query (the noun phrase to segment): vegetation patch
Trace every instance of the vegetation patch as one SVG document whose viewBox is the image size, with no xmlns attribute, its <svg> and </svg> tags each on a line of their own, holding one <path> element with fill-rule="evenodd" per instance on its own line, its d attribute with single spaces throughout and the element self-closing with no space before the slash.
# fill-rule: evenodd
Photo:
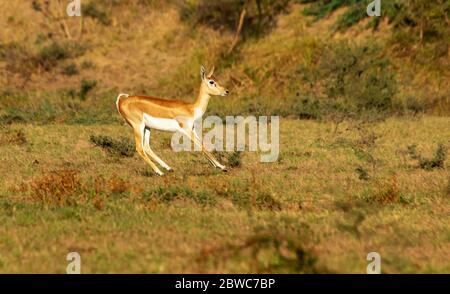
<svg viewBox="0 0 450 294">
<path fill-rule="evenodd" d="M 70 76 L 77 75 L 79 72 L 77 65 L 74 63 L 70 63 L 68 64 L 62 68 L 61 73 L 64 75 Z"/>
<path fill-rule="evenodd" d="M 227 162 L 228 162 L 228 166 L 233 167 L 233 168 L 241 166 L 241 156 L 242 152 L 237 151 L 233 151 L 235 152 L 229 154 Z"/>
<path fill-rule="evenodd" d="M 33 179 L 29 184 L 30 195 L 32 199 L 44 205 L 48 205 L 67 206 L 76 205 L 77 201 L 75 196 L 81 189 L 81 185 L 79 177 L 79 172 L 75 170 L 64 169 L 62 170 L 58 170 L 47 173 L 39 177 Z"/>
<path fill-rule="evenodd" d="M 251 235 L 241 242 L 228 244 L 224 246 L 212 247 L 204 247 L 200 255 L 197 260 L 200 264 L 212 262 L 218 267 L 232 260 L 248 259 L 252 260 L 250 269 L 252 273 L 325 273 L 329 271 L 318 263 L 318 258 L 314 250 L 309 244 L 306 237 L 306 233 L 299 228 L 288 224 L 287 228 L 279 228 L 275 226 L 261 227 L 256 227 Z"/>
<path fill-rule="evenodd" d="M 239 24 L 242 21 L 242 32 L 244 36 L 259 36 L 263 33 L 267 32 L 275 23 L 277 15 L 287 10 L 290 0 L 224 0 L 212 1 L 203 0 L 196 2 L 191 1 L 184 5 L 180 11 L 181 18 L 185 20 L 189 20 L 195 24 L 205 24 L 217 29 L 225 29 L 234 31 L 238 30 Z"/>
<path fill-rule="evenodd" d="M 60 43 L 53 40 L 49 45 L 42 47 L 38 53 L 35 57 L 36 64 L 46 70 L 49 70 L 57 65 L 61 61 L 80 56 L 85 52 L 86 48 L 78 43 L 77 42 L 65 41 Z"/>
<path fill-rule="evenodd" d="M 95 80 L 86 80 L 82 79 L 81 82 L 79 94 L 78 94 L 81 100 L 85 100 L 88 93 L 97 85 L 97 81 Z"/>
<path fill-rule="evenodd" d="M 431 170 L 437 168 L 444 168 L 445 162 L 447 155 L 447 149 L 445 145 L 443 144 L 439 144 L 435 151 L 434 156 L 431 158 L 427 158 L 422 156 L 417 150 L 417 146 L 415 145 L 410 145 L 407 147 L 407 151 L 409 155 L 412 159 L 417 160 L 420 168 L 426 170 Z"/>
<path fill-rule="evenodd" d="M 5 145 L 9 144 L 18 145 L 23 145 L 27 143 L 27 140 L 25 134 L 22 130 L 12 130 L 8 128 L 0 128 L 0 145 Z"/>
<path fill-rule="evenodd" d="M 128 157 L 132 157 L 135 152 L 135 147 L 131 141 L 127 137 L 122 137 L 118 140 L 108 136 L 100 135 L 90 135 L 90 142 L 96 146 L 100 147 L 105 150 L 111 154 Z"/>
<path fill-rule="evenodd" d="M 441 0 L 437 3 L 426 0 L 405 1 L 401 0 L 392 0 L 382 4 L 381 17 L 373 17 L 367 26 L 376 30 L 383 19 L 387 19 L 395 31 L 390 40 L 390 45 L 399 55 L 408 56 L 417 62 L 424 64 L 431 63 L 438 68 L 443 69 L 438 63 L 439 59 L 447 54 L 450 40 L 444 36 L 449 36 L 450 30 L 448 23 L 448 15 L 450 12 L 450 4 L 446 1 Z M 367 1 L 357 0 L 321 0 L 317 1 L 305 0 L 300 0 L 302 3 L 312 3 L 303 10 L 306 15 L 314 16 L 316 20 L 322 19 L 342 7 L 348 8 L 338 18 L 335 24 L 335 30 L 344 31 L 358 24 L 360 20 L 368 17 L 366 11 Z M 422 46 L 415 46 L 419 43 Z M 416 11 L 421 11 L 420 15 Z"/>
<path fill-rule="evenodd" d="M 82 6 L 82 10 L 83 16 L 89 17 L 95 20 L 104 25 L 110 25 L 111 21 L 110 17 L 108 13 L 101 4 L 104 2 L 102 1 L 91 1 L 84 5 Z"/>
<path fill-rule="evenodd" d="M 397 176 L 393 175 L 389 181 L 375 181 L 374 186 L 370 188 L 367 192 L 367 194 L 363 196 L 363 199 L 370 203 L 376 203 L 384 205 L 401 203 L 399 204 L 409 204 L 412 200 L 400 190 L 398 183 Z"/>
<path fill-rule="evenodd" d="M 276 200 L 273 197 L 270 193 L 266 193 L 262 192 L 258 194 L 256 198 L 255 204 L 257 208 L 263 210 L 276 211 L 280 211 L 282 208 L 281 203 Z"/>
<path fill-rule="evenodd" d="M 143 197 L 148 200 L 156 200 L 157 202 L 168 203 L 178 200 L 187 199 L 191 200 L 203 206 L 213 206 L 217 204 L 217 200 L 214 194 L 209 191 L 199 190 L 193 190 L 185 186 L 170 186 L 168 187 L 159 187 L 151 191 L 143 193 Z"/>
<path fill-rule="evenodd" d="M 371 111 L 375 113 L 389 111 L 391 108 L 392 99 L 397 90 L 396 83 L 394 76 L 389 69 L 390 64 L 389 60 L 378 55 L 378 51 L 374 45 L 364 46 L 352 45 L 345 41 L 341 41 L 332 45 L 325 50 L 325 55 L 318 64 L 318 74 L 319 78 L 318 82 L 322 85 L 327 98 L 339 103 L 337 107 L 333 107 L 328 111 L 333 112 L 340 112 L 349 116 L 370 114 Z"/>
</svg>

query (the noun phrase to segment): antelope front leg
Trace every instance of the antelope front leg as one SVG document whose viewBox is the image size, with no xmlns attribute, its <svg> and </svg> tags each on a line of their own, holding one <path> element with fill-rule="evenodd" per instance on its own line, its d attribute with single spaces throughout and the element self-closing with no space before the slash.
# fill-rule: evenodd
<svg viewBox="0 0 450 294">
<path fill-rule="evenodd" d="M 184 132 L 186 136 L 188 136 L 194 144 L 195 144 L 202 149 L 201 150 L 214 166 L 219 168 L 224 171 L 227 171 L 226 167 L 220 163 L 218 161 L 209 151 L 207 151 L 203 144 L 200 141 L 194 131 L 187 129 L 183 129 Z"/>
<path fill-rule="evenodd" d="M 205 154 L 212 162 L 214 166 L 219 168 L 223 170 L 223 171 L 227 171 L 226 167 L 219 162 L 214 156 L 214 155 L 209 152 L 205 147 L 202 142 L 194 128 L 192 131 L 196 140 L 198 145 L 201 145 L 202 149 L 202 150 Z"/>
</svg>

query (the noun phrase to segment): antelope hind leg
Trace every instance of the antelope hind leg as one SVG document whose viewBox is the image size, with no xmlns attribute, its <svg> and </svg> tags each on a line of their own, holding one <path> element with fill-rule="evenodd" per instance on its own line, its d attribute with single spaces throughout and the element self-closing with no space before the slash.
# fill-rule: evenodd
<svg viewBox="0 0 450 294">
<path fill-rule="evenodd" d="M 157 155 L 154 153 L 150 146 L 150 135 L 151 133 L 149 128 L 144 128 L 144 152 L 148 155 L 159 164 L 164 168 L 169 171 L 173 171 L 174 170 Z"/>
<path fill-rule="evenodd" d="M 140 132 L 135 132 L 135 137 L 136 149 L 140 156 L 151 166 L 155 173 L 156 173 L 161 176 L 164 175 L 154 162 L 153 163 L 149 157 L 145 154 L 143 147 L 143 138 Z"/>
</svg>

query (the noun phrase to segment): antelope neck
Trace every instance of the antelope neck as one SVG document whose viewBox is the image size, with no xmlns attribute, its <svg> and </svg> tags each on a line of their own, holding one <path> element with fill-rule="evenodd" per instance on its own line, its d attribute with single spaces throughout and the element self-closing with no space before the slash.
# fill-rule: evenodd
<svg viewBox="0 0 450 294">
<path fill-rule="evenodd" d="M 194 104 L 195 117 L 197 118 L 205 113 L 209 102 L 209 99 L 212 97 L 205 91 L 207 90 L 203 87 L 205 86 L 203 84 L 200 89 L 198 97 Z"/>
</svg>

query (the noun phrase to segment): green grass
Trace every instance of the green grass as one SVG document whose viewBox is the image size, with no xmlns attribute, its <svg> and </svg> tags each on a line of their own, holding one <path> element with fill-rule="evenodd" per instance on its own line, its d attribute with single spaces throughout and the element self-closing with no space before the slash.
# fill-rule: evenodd
<svg viewBox="0 0 450 294">
<path fill-rule="evenodd" d="M 361 131 L 346 122 L 336 130 L 330 123 L 282 119 L 280 141 L 281 155 L 280 162 L 260 164 L 258 154 L 246 151 L 240 155 L 240 164 L 226 173 L 215 170 L 201 154 L 170 151 L 170 134 L 156 132 L 152 134 L 152 149 L 174 168 L 175 172 L 162 177 L 153 175 L 140 157 L 115 156 L 90 144 L 90 135 L 97 134 L 112 137 L 131 136 L 128 126 L 119 124 L 87 125 L 49 124 L 45 125 L 13 124 L 0 130 L 9 138 L 10 134 L 21 133 L 21 143 L 6 141 L 0 145 L 1 160 L 0 173 L 0 272 L 64 273 L 67 263 L 64 256 L 73 250 L 81 253 L 82 273 L 119 272 L 141 273 L 248 272 L 310 273 L 326 272 L 365 273 L 367 252 L 378 251 L 382 258 L 382 271 L 386 273 L 449 272 L 446 247 L 449 241 L 448 160 L 441 169 L 423 170 L 407 154 L 408 146 L 416 144 L 423 154 L 434 154 L 437 144 L 449 144 L 449 118 L 425 117 L 415 120 L 396 118 L 364 126 L 367 132 L 377 133 L 378 139 L 368 149 Z M 355 153 L 354 146 L 366 149 L 377 162 L 374 170 L 371 162 Z M 363 180 L 355 169 L 363 167 L 370 177 Z"/>
</svg>

